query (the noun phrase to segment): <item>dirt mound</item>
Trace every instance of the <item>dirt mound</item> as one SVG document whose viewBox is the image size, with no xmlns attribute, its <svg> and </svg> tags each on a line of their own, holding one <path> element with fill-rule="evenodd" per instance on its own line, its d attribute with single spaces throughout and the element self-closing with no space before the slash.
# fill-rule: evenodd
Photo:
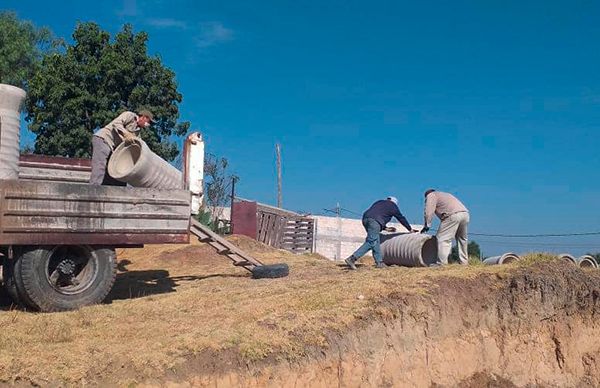
<svg viewBox="0 0 600 388">
<path fill-rule="evenodd" d="M 600 339 L 595 335 L 600 326 L 593 317 L 600 312 L 600 273 L 587 272 L 565 263 L 539 264 L 505 273 L 481 274 L 473 278 L 437 277 L 425 293 L 416 295 L 396 290 L 377 301 L 367 314 L 358 316 L 353 330 L 329 333 L 325 349 L 306 353 L 311 356 L 291 364 L 271 361 L 233 369 L 223 368 L 223 364 L 205 364 L 201 358 L 194 361 L 197 370 L 211 371 L 200 378 L 191 376 L 183 380 L 192 384 L 228 384 L 253 387 L 285 385 L 323 387 L 334 385 L 349 386 L 513 387 L 529 385 L 556 386 L 585 386 L 594 387 L 599 385 Z"/>
<path fill-rule="evenodd" d="M 232 241 L 266 263 L 287 262 L 291 270 L 287 278 L 255 280 L 204 244 L 151 246 L 141 249 L 120 249 L 118 278 L 109 303 L 66 313 L 36 314 L 16 310 L 1 313 L 0 351 L 0 382 L 22 381 L 40 385 L 98 384 L 105 385 L 280 386 L 473 386 L 503 387 L 531 385 L 560 386 L 595 386 L 599 385 L 600 339 L 595 335 L 600 327 L 595 318 L 600 311 L 600 271 L 584 270 L 562 262 L 483 267 L 451 265 L 440 269 L 394 267 L 377 271 L 367 262 L 356 271 L 312 255 L 297 255 L 267 247 L 243 237 L 232 236 Z"/>
</svg>

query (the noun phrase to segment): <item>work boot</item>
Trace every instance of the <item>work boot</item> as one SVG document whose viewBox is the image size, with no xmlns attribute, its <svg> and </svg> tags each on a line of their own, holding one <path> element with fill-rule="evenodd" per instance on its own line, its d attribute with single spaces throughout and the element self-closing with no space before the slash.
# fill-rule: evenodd
<svg viewBox="0 0 600 388">
<path fill-rule="evenodd" d="M 386 264 L 382 262 L 379 262 L 375 264 L 375 268 L 380 269 L 387 268 L 387 265 Z"/>
<path fill-rule="evenodd" d="M 351 256 L 345 259 L 345 263 L 348 265 L 349 269 L 354 270 L 358 269 L 357 268 L 355 264 L 355 259 Z"/>
</svg>

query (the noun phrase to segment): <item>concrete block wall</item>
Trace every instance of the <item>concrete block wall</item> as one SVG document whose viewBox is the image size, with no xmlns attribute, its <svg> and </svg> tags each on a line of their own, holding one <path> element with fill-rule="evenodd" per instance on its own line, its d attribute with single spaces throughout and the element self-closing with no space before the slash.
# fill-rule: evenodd
<svg viewBox="0 0 600 388">
<path fill-rule="evenodd" d="M 315 244 L 314 251 L 332 260 L 343 260 L 354 252 L 364 241 L 366 237 L 366 233 L 361 220 L 337 217 L 317 216 L 311 216 L 315 221 Z M 388 226 L 393 226 L 399 231 L 407 231 L 400 223 L 388 223 Z M 422 225 L 412 225 L 414 229 L 420 229 Z"/>
</svg>

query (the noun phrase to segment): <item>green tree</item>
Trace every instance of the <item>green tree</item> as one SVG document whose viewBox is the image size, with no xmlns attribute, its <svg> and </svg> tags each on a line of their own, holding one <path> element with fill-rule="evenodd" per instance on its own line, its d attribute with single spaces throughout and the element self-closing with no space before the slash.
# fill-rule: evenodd
<svg viewBox="0 0 600 388">
<path fill-rule="evenodd" d="M 472 256 L 479 258 L 481 257 L 481 251 L 479 246 L 477 242 L 471 240 L 468 244 L 468 253 L 469 257 L 474 257 Z M 449 262 L 459 262 L 459 257 L 458 248 L 456 245 L 452 247 L 451 253 L 449 257 Z"/>
<path fill-rule="evenodd" d="M 228 172 L 228 159 L 209 154 L 205 157 L 204 170 L 205 183 L 204 196 L 204 207 L 201 212 L 197 217 L 197 219 L 218 233 L 229 233 L 229 226 L 224 222 L 222 209 L 231 204 L 230 198 L 231 186 L 234 181 L 237 182 L 240 178 Z"/>
<path fill-rule="evenodd" d="M 5 11 L 0 13 L 0 83 L 9 84 L 23 88 L 27 88 L 29 81 L 39 66 L 44 53 L 52 51 L 58 47 L 61 42 L 54 38 L 50 30 L 46 28 L 38 28 L 28 21 L 23 21 L 18 19 L 15 13 Z"/>
<path fill-rule="evenodd" d="M 177 90 L 174 72 L 163 65 L 159 57 L 148 56 L 146 44 L 149 36 L 144 32 L 134 33 L 131 25 L 124 25 L 111 41 L 110 34 L 94 23 L 79 23 L 73 34 L 73 44 L 67 46 L 64 53 L 55 53 L 44 57 L 40 68 L 31 80 L 27 105 L 30 128 L 36 135 L 35 152 L 41 154 L 75 157 L 91 157 L 91 135 L 97 129 L 107 124 L 125 110 L 136 111 L 147 108 L 154 113 L 157 123 L 141 131 L 141 136 L 151 149 L 166 160 L 173 160 L 178 154 L 177 146 L 168 137 L 185 135 L 189 127 L 189 122 L 178 122 L 179 114 L 178 104 L 182 101 L 182 96 Z"/>
</svg>

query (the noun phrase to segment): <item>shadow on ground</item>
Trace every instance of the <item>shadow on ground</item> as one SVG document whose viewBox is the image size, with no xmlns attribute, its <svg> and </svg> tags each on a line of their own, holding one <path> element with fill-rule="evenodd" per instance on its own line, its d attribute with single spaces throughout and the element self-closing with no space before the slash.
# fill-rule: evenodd
<svg viewBox="0 0 600 388">
<path fill-rule="evenodd" d="M 118 264 L 118 273 L 112 290 L 106 300 L 108 302 L 116 300 L 133 299 L 153 295 L 175 292 L 177 287 L 184 283 L 189 282 L 199 281 L 215 277 L 247 277 L 247 274 L 223 274 L 217 273 L 213 274 L 195 275 L 170 276 L 169 271 L 160 269 L 152 270 L 128 270 L 127 267 L 131 262 L 127 260 L 121 260 Z"/>
</svg>

